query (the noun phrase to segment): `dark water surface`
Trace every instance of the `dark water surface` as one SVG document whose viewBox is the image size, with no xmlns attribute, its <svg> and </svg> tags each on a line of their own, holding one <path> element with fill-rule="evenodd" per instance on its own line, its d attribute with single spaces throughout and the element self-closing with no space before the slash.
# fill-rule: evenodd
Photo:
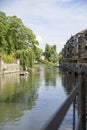
<svg viewBox="0 0 87 130">
<path fill-rule="evenodd" d="M 27 76 L 20 76 L 19 73 L 8 74 L 4 75 L 0 75 L 0 130 L 40 130 L 42 127 L 44 125 L 60 106 L 67 97 L 68 95 L 71 91 L 76 81 L 75 77 L 69 74 L 68 73 L 58 69 L 59 68 L 52 68 L 48 69 L 47 67 L 36 67 L 33 73 L 31 73 Z M 60 130 L 72 130 L 73 126 L 72 125 L 73 121 L 72 116 L 73 115 L 72 111 L 72 107 L 71 107 L 60 128 Z"/>
</svg>

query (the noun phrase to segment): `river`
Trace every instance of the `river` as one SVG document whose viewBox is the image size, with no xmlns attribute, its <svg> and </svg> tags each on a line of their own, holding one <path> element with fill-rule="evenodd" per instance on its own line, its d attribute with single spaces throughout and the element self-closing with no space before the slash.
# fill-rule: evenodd
<svg viewBox="0 0 87 130">
<path fill-rule="evenodd" d="M 29 75 L 27 76 L 20 76 L 20 74 L 18 73 L 14 73 L 2 75 L 0 75 L 0 130 L 40 130 L 52 116 L 55 112 L 65 100 L 70 92 L 71 92 L 76 82 L 76 78 L 73 75 L 69 74 L 65 71 L 63 71 L 57 68 L 51 67 L 52 68 L 45 67 L 39 66 L 41 67 L 35 67 L 33 72 L 29 73 Z M 73 121 L 73 107 L 71 106 L 62 124 L 61 125 L 60 130 L 73 130 L 73 125 L 72 127 Z"/>
</svg>

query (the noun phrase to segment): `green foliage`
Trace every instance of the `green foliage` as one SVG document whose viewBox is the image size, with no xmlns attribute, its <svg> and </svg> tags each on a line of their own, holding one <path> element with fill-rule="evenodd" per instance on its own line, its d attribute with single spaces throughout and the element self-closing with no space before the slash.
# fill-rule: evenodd
<svg viewBox="0 0 87 130">
<path fill-rule="evenodd" d="M 50 61 L 51 51 L 51 46 L 47 44 L 46 45 L 44 55 L 46 60 L 47 59 L 49 61 Z"/>
<path fill-rule="evenodd" d="M 56 45 L 51 46 L 48 44 L 46 44 L 44 55 L 46 60 L 48 60 L 50 62 L 57 63 L 58 61 L 58 55 L 56 51 Z"/>
<path fill-rule="evenodd" d="M 36 39 L 36 37 L 32 30 L 26 27 L 25 27 L 20 18 L 17 18 L 17 16 L 11 16 L 13 17 L 7 16 L 6 15 L 4 12 L 0 12 L 0 52 L 2 52 L 6 55 L 3 56 L 3 58 L 5 62 L 11 62 L 11 55 L 13 55 L 13 54 L 18 58 L 20 58 L 21 62 L 21 64 L 23 67 L 26 66 L 32 67 L 33 65 L 34 60 L 36 57 L 36 60 L 40 59 L 41 51 L 38 47 L 37 49 L 37 45 L 39 45 L 39 43 Z M 7 57 L 8 57 L 9 57 L 8 59 Z M 6 61 L 6 57 L 7 59 Z"/>
<path fill-rule="evenodd" d="M 7 23 L 7 18 L 5 13 L 1 11 L 0 12 L 0 22 L 4 24 L 5 26 Z"/>
<path fill-rule="evenodd" d="M 62 62 L 62 53 L 61 51 L 58 55 L 58 60 L 60 65 Z"/>
<path fill-rule="evenodd" d="M 7 48 L 7 43 L 6 38 L 7 30 L 6 26 L 2 23 L 0 21 L 0 48 L 2 48 L 2 50 L 6 50 Z"/>
<path fill-rule="evenodd" d="M 4 54 L 2 56 L 4 62 L 8 63 L 12 63 L 14 60 L 14 58 L 12 54 L 8 55 Z"/>
<path fill-rule="evenodd" d="M 48 65 L 52 66 L 53 64 L 53 62 L 49 62 L 46 58 L 43 62 L 43 64 L 47 65 L 50 66 Z"/>
<path fill-rule="evenodd" d="M 41 61 L 41 57 L 43 53 L 42 51 L 39 47 L 35 47 L 34 50 L 35 56 L 35 60 L 39 62 Z"/>
<path fill-rule="evenodd" d="M 23 69 L 26 67 L 28 68 L 33 66 L 35 57 L 34 52 L 30 49 L 26 49 L 28 50 L 20 50 L 16 51 L 15 57 L 19 59 L 20 59 L 20 63 Z"/>
</svg>

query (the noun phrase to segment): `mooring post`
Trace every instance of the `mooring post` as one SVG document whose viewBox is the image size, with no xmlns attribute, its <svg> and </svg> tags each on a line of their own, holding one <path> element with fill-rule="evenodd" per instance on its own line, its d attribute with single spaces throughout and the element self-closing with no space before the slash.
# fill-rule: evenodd
<svg viewBox="0 0 87 130">
<path fill-rule="evenodd" d="M 80 120 L 79 123 L 78 130 L 86 130 L 86 86 L 85 73 L 84 69 L 81 65 L 81 67 L 79 71 L 79 80 L 80 84 L 79 93 L 79 116 Z"/>
<path fill-rule="evenodd" d="M 75 122 L 75 110 L 76 98 L 75 98 L 73 102 L 73 130 L 75 130 L 75 125 L 76 127 Z"/>
</svg>

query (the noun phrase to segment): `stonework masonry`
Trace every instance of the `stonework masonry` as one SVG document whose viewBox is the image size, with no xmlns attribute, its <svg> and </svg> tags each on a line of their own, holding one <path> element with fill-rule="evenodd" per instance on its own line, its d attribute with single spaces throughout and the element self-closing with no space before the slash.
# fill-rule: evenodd
<svg viewBox="0 0 87 130">
<path fill-rule="evenodd" d="M 73 36 L 71 36 L 69 40 L 68 40 L 64 46 L 64 48 L 62 50 L 62 66 L 66 68 L 68 68 L 74 71 L 78 70 L 77 68 L 80 66 L 84 66 L 85 69 L 86 67 L 85 71 L 87 71 L 87 29 L 82 30 L 81 32 L 79 32 Z"/>
<path fill-rule="evenodd" d="M 79 32 L 73 36 L 71 36 L 71 37 L 66 43 L 62 51 L 63 58 L 63 62 L 66 63 L 74 63 L 87 65 L 87 29 L 86 29 L 82 31 L 80 32 Z"/>
<path fill-rule="evenodd" d="M 19 60 L 15 60 L 14 63 L 5 63 L 2 59 L 1 54 L 0 57 L 0 71 L 1 75 L 3 73 L 8 73 L 20 71 L 20 61 Z"/>
</svg>

